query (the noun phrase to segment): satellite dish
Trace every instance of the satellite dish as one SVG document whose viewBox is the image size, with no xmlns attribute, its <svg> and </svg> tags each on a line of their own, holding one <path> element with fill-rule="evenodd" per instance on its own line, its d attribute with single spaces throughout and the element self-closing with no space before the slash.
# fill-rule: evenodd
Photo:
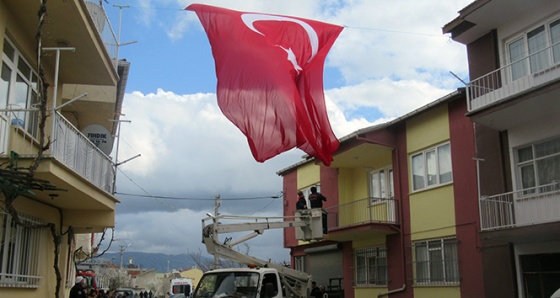
<svg viewBox="0 0 560 298">
<path fill-rule="evenodd" d="M 86 1 L 86 6 L 92 19 L 95 24 L 96 27 L 100 34 L 100 36 L 103 31 L 105 26 L 105 13 L 102 7 L 94 2 Z"/>
<path fill-rule="evenodd" d="M 88 139 L 98 147 L 101 151 L 107 155 L 111 155 L 110 154 L 112 150 L 114 141 L 112 136 L 109 130 L 105 127 L 99 124 L 91 124 L 80 131 L 88 138 Z"/>
</svg>

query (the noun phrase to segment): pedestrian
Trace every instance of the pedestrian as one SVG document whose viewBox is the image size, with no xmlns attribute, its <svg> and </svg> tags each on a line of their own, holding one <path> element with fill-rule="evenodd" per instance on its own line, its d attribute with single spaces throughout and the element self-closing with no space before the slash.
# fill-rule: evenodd
<svg viewBox="0 0 560 298">
<path fill-rule="evenodd" d="M 144 293 L 141 291 L 140 290 L 139 296 L 140 298 L 144 298 Z"/>
<path fill-rule="evenodd" d="M 89 293 L 87 297 L 90 298 L 96 298 L 98 297 L 97 293 L 95 289 L 91 289 L 89 292 Z"/>
<path fill-rule="evenodd" d="M 298 198 L 296 205 L 296 210 L 308 209 L 307 208 L 307 203 L 305 199 L 305 197 L 302 191 L 299 191 L 297 192 Z"/>
<path fill-rule="evenodd" d="M 322 208 L 323 204 L 323 201 L 325 201 L 328 199 L 320 193 L 317 192 L 317 188 L 314 186 L 310 188 L 311 193 L 308 198 L 310 203 L 311 208 Z"/>
<path fill-rule="evenodd" d="M 320 298 L 322 297 L 322 294 L 320 289 L 317 285 L 315 281 L 313 281 L 312 284 L 311 297 Z"/>
<path fill-rule="evenodd" d="M 87 294 L 85 288 L 86 284 L 84 278 L 81 276 L 77 276 L 75 280 L 75 285 L 71 288 L 69 298 L 87 298 Z"/>
</svg>

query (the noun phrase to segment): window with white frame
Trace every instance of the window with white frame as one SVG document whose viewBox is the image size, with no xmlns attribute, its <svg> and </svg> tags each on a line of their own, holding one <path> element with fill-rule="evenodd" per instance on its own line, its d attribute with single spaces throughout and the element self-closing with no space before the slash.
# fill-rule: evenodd
<svg viewBox="0 0 560 298">
<path fill-rule="evenodd" d="M 415 266 L 415 278 L 416 284 L 440 284 L 445 285 L 447 284 L 454 285 L 459 283 L 458 254 L 457 253 L 457 242 L 455 238 L 438 239 L 419 241 L 414 242 Z"/>
<path fill-rule="evenodd" d="M 38 77 L 36 73 L 15 46 L 6 37 L 3 42 L 2 65 L 0 76 L 0 107 L 3 109 L 10 109 L 15 111 L 5 113 L 5 115 L 11 119 L 11 124 L 19 126 L 24 129 L 34 137 L 38 137 L 39 112 L 29 110 L 36 108 L 39 103 L 37 88 Z"/>
<path fill-rule="evenodd" d="M 435 147 L 430 148 L 422 152 L 412 155 L 411 159 L 412 173 L 412 178 L 413 190 L 419 190 L 447 183 L 452 182 L 452 172 L 451 159 L 450 144 L 446 143 Z"/>
<path fill-rule="evenodd" d="M 516 163 L 518 182 L 521 189 L 527 190 L 526 193 L 545 192 L 551 191 L 557 189 L 560 178 L 560 137 L 520 147 L 516 151 Z"/>
<path fill-rule="evenodd" d="M 378 170 L 371 170 L 369 173 L 370 195 L 373 201 L 378 201 L 378 199 L 386 199 L 393 198 L 394 188 L 393 172 L 392 168 L 386 168 Z"/>
<path fill-rule="evenodd" d="M 305 267 L 306 261 L 306 256 L 304 255 L 302 256 L 295 256 L 294 259 L 294 269 L 302 272 L 306 272 L 306 265 Z"/>
<path fill-rule="evenodd" d="M 560 18 L 553 21 L 542 25 L 514 39 L 507 43 L 507 48 L 509 56 L 509 61 L 512 65 L 511 70 L 511 76 L 512 82 L 531 73 L 535 73 L 546 69 L 556 64 L 560 63 Z"/>
<path fill-rule="evenodd" d="M 38 276 L 39 256 L 39 251 L 45 239 L 46 229 L 32 228 L 24 225 L 42 224 L 38 219 L 23 214 L 19 214 L 19 218 L 22 224 L 18 225 L 11 215 L 4 213 L 0 213 L 0 218 L 2 222 L 0 237 L 0 287 L 37 287 L 41 277 Z"/>
<path fill-rule="evenodd" d="M 387 285 L 387 252 L 385 246 L 377 246 L 375 247 L 359 248 L 354 251 L 355 261 L 356 274 L 355 279 L 356 285 L 378 285 L 383 286 Z"/>
</svg>

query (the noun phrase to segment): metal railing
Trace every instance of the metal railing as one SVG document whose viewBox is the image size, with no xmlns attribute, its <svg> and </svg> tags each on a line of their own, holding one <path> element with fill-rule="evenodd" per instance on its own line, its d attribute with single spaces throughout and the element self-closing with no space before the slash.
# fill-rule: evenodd
<svg viewBox="0 0 560 298">
<path fill-rule="evenodd" d="M 533 224 L 538 224 L 555 221 L 560 221 L 560 182 L 555 182 L 546 185 L 490 196 L 484 196 L 479 199 L 480 217 L 482 230 L 489 230 L 504 229 Z"/>
<path fill-rule="evenodd" d="M 324 209 L 328 214 L 328 221 L 327 223 L 329 230 L 333 229 L 342 228 L 371 223 L 398 224 L 398 202 L 392 198 L 364 198 L 355 201 L 325 208 Z"/>
<path fill-rule="evenodd" d="M 55 114 L 55 130 L 53 133 L 53 142 L 51 146 L 52 153 L 55 158 L 98 187 L 108 192 L 112 191 L 115 172 L 114 171 L 114 165 L 110 158 L 106 155 L 64 117 L 57 112 Z"/>
<path fill-rule="evenodd" d="M 4 115 L 0 114 L 0 155 L 8 154 L 9 131 L 9 122 L 8 118 Z"/>
<path fill-rule="evenodd" d="M 85 0 L 85 3 L 91 17 L 95 24 L 96 28 L 100 35 L 106 48 L 109 55 L 113 62 L 113 65 L 116 69 L 118 65 L 118 39 L 112 27 L 108 17 L 103 7 L 103 1 L 99 0 Z"/>
<path fill-rule="evenodd" d="M 467 84 L 467 102 L 469 111 L 480 109 L 498 101 L 544 84 L 560 77 L 560 43 L 556 43 L 524 57 L 478 78 L 473 80 Z"/>
</svg>

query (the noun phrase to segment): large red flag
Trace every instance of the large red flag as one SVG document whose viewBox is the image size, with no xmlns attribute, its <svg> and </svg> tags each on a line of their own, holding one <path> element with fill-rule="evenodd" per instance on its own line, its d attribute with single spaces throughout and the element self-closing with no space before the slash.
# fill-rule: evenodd
<svg viewBox="0 0 560 298">
<path fill-rule="evenodd" d="M 326 111 L 323 89 L 323 67 L 326 56 L 343 27 L 306 19 L 268 14 L 240 12 L 217 7 L 198 4 L 192 4 L 185 9 L 196 12 L 208 36 L 216 66 L 218 104 L 224 115 L 245 134 L 254 157 L 257 161 L 262 162 L 294 147 L 298 147 L 308 154 L 320 160 L 328 167 L 333 159 L 332 154 L 338 147 L 339 143 L 331 128 Z"/>
</svg>

